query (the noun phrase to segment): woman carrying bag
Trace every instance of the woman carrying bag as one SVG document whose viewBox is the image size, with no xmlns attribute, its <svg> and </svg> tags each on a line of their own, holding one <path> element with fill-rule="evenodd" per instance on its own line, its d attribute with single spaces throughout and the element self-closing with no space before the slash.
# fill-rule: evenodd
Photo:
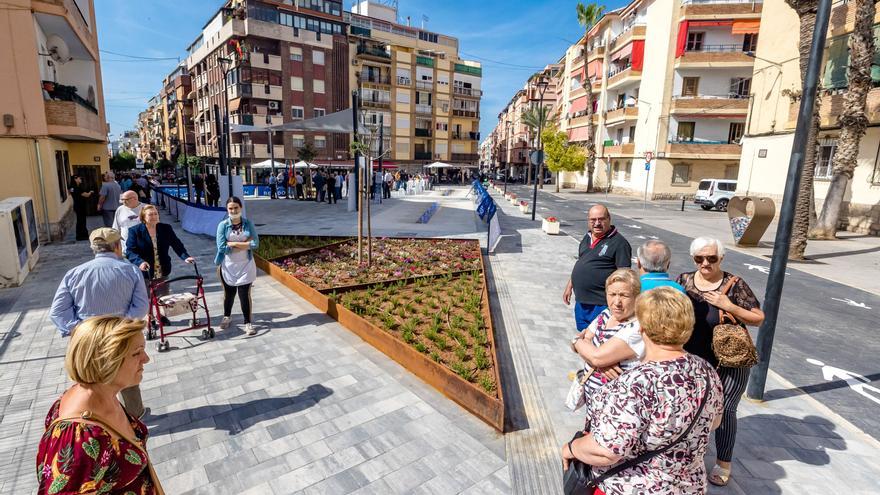
<svg viewBox="0 0 880 495">
<path fill-rule="evenodd" d="M 242 202 L 238 197 L 232 196 L 226 202 L 228 217 L 219 223 L 216 236 L 217 250 L 215 261 L 218 266 L 219 277 L 224 289 L 224 316 L 219 327 L 222 331 L 229 327 L 234 299 L 237 292 L 245 323 L 245 334 L 254 336 L 256 332 L 251 321 L 252 312 L 251 295 L 251 288 L 256 276 L 256 268 L 252 251 L 259 246 L 259 237 L 252 222 L 242 216 Z"/>
</svg>

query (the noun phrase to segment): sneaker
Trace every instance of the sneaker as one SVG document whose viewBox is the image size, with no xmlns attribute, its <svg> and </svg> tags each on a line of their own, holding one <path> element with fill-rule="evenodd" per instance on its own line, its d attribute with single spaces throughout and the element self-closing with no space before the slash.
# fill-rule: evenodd
<svg viewBox="0 0 880 495">
<path fill-rule="evenodd" d="M 226 330 L 229 326 L 231 321 L 230 317 L 229 317 L 224 316 L 222 320 L 219 327 L 222 330 Z"/>
<path fill-rule="evenodd" d="M 256 330 L 251 323 L 246 323 L 245 326 L 245 333 L 248 335 L 254 335 L 257 333 Z"/>
</svg>

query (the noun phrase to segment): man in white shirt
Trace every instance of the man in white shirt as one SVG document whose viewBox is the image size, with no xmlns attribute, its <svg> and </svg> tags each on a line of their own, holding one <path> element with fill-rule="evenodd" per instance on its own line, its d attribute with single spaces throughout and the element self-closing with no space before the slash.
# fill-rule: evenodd
<svg viewBox="0 0 880 495">
<path fill-rule="evenodd" d="M 120 197 L 120 205 L 116 210 L 113 221 L 112 228 L 116 229 L 120 234 L 122 238 L 123 253 L 124 254 L 128 235 L 129 228 L 141 223 L 140 214 L 144 206 L 143 204 L 139 202 L 138 195 L 133 191 L 125 191 Z"/>
<path fill-rule="evenodd" d="M 390 197 L 391 188 L 393 180 L 393 176 L 390 171 L 386 171 L 383 178 L 383 199 L 389 199 Z"/>
</svg>

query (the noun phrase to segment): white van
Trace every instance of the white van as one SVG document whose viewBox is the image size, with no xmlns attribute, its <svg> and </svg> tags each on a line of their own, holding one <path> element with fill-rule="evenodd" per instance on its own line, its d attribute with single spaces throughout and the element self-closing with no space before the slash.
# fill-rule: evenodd
<svg viewBox="0 0 880 495">
<path fill-rule="evenodd" d="M 705 210 L 716 208 L 720 211 L 726 211 L 729 201 L 735 194 L 737 184 L 737 180 L 719 179 L 704 179 L 700 183 L 694 199 L 694 203 L 698 204 Z"/>
</svg>

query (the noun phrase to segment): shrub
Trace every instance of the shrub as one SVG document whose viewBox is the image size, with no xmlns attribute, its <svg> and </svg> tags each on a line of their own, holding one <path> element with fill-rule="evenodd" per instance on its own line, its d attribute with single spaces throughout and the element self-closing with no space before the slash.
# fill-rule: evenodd
<svg viewBox="0 0 880 495">
<path fill-rule="evenodd" d="M 460 361 L 455 361 L 449 365 L 452 370 L 457 374 L 464 379 L 468 381 L 472 381 L 474 377 L 473 371 L 466 365 Z"/>
<path fill-rule="evenodd" d="M 426 353 L 427 352 L 427 348 L 421 341 L 417 341 L 413 346 L 418 352 L 422 353 Z"/>
<path fill-rule="evenodd" d="M 489 360 L 483 347 L 476 347 L 474 350 L 474 358 L 477 368 L 483 370 L 488 369 L 491 365 L 491 361 Z"/>
<path fill-rule="evenodd" d="M 483 374 L 479 379 L 479 384 L 486 392 L 490 393 L 494 391 L 495 387 L 494 381 L 492 379 L 488 374 Z"/>
</svg>

